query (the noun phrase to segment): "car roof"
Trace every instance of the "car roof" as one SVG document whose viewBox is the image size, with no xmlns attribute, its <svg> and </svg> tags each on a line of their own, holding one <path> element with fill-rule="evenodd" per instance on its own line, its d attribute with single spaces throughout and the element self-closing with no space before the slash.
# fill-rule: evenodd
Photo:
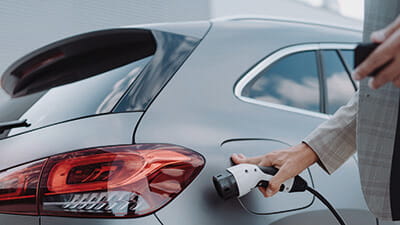
<svg viewBox="0 0 400 225">
<path fill-rule="evenodd" d="M 319 20 L 314 19 L 314 20 L 303 18 L 278 17 L 274 16 L 251 15 L 238 15 L 234 16 L 220 17 L 210 20 L 215 23 L 217 22 L 238 21 L 252 21 L 279 22 L 283 22 L 297 24 L 302 24 L 309 25 L 326 27 L 362 32 L 362 21 L 357 20 L 341 16 L 335 15 L 339 21 L 335 21 L 323 19 Z"/>
<path fill-rule="evenodd" d="M 141 28 L 174 33 L 202 39 L 207 32 L 211 28 L 212 24 L 218 24 L 231 23 L 237 21 L 253 23 L 261 22 L 272 23 L 281 22 L 294 25 L 296 24 L 337 29 L 339 30 L 357 32 L 361 34 L 362 30 L 362 22 L 358 20 L 353 19 L 337 15 L 328 15 L 329 19 L 313 20 L 302 18 L 281 17 L 257 15 L 237 15 L 235 16 L 219 17 L 208 20 L 178 22 L 155 23 L 124 26 L 124 28 Z"/>
</svg>

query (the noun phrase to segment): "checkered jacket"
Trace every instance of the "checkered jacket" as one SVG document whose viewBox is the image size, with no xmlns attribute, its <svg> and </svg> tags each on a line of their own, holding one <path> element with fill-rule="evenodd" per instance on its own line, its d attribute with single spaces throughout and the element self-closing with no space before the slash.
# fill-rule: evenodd
<svg viewBox="0 0 400 225">
<path fill-rule="evenodd" d="M 398 119 L 400 89 L 389 83 L 377 90 L 371 90 L 368 86 L 367 79 L 361 81 L 359 90 L 346 105 L 341 108 L 327 121 L 322 124 L 303 140 L 316 152 L 320 159 L 319 163 L 328 173 L 332 173 L 358 150 L 358 156 L 359 170 L 364 197 L 371 212 L 380 219 L 389 220 L 400 220 L 400 194 L 396 194 L 400 189 L 393 191 L 400 186 L 400 163 L 400 132 L 396 132 Z M 400 0 L 365 0 L 365 7 L 364 36 L 364 41 L 369 42 L 371 32 L 385 27 L 400 14 Z"/>
</svg>

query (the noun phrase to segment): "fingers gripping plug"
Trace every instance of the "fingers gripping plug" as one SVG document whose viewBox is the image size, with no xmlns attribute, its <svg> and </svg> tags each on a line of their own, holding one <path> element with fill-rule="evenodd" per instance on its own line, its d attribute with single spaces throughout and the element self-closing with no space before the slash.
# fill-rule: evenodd
<svg viewBox="0 0 400 225">
<path fill-rule="evenodd" d="M 274 167 L 262 167 L 252 164 L 239 164 L 228 168 L 223 172 L 213 177 L 213 182 L 218 193 L 223 199 L 227 199 L 235 197 L 242 197 L 248 193 L 257 186 L 268 187 L 269 181 L 278 171 L 278 169 Z M 280 188 L 280 191 L 285 192 L 302 192 L 307 190 L 321 200 L 333 214 L 337 220 L 341 225 L 345 225 L 344 221 L 334 208 L 322 195 L 312 188 L 307 185 L 306 181 L 299 176 L 296 176 L 288 180 L 283 183 Z"/>
<path fill-rule="evenodd" d="M 216 189 L 218 193 L 222 198 L 226 199 L 234 197 L 241 197 L 245 195 L 255 188 L 260 186 L 264 187 L 268 187 L 269 181 L 279 170 L 274 167 L 260 167 L 256 165 L 252 164 L 240 164 L 227 168 L 224 172 L 213 177 L 213 181 Z M 298 192 L 306 190 L 307 184 L 300 176 L 298 176 L 289 179 L 282 184 L 279 191 L 286 192 Z"/>
</svg>

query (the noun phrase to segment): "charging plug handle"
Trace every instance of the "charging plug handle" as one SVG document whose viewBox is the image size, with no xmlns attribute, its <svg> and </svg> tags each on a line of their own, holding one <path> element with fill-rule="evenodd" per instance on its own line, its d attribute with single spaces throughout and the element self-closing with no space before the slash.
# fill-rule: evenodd
<svg viewBox="0 0 400 225">
<path fill-rule="evenodd" d="M 275 175 L 278 171 L 278 169 L 274 167 L 263 167 L 250 164 L 240 164 L 229 168 L 225 171 L 213 177 L 213 182 L 216 189 L 220 197 L 224 199 L 229 199 L 235 197 L 240 197 L 246 194 L 255 186 L 264 187 L 268 187 L 270 178 Z M 308 186 L 306 181 L 297 175 L 290 183 L 291 187 L 290 190 L 286 190 L 284 185 L 282 184 L 279 191 L 292 192 L 301 192 L 308 191 L 319 199 L 323 202 L 333 214 L 337 220 L 341 225 L 345 225 L 344 221 L 334 208 L 322 195 L 312 188 Z M 255 173 L 253 174 L 248 174 L 251 168 Z M 244 185 L 246 188 L 243 192 L 243 187 Z M 252 184 L 253 187 L 248 187 Z M 254 181 L 255 183 L 251 183 Z"/>
<path fill-rule="evenodd" d="M 294 192 L 304 192 L 308 186 L 306 181 L 298 175 L 294 177 L 294 181 L 292 186 L 290 190 L 288 191 L 289 193 Z M 273 167 L 265 167 L 259 166 L 260 170 L 267 174 L 274 176 L 279 171 L 277 168 Z M 257 185 L 257 187 L 263 187 L 267 188 L 269 184 L 269 181 L 261 180 Z M 279 191 L 284 191 L 284 185 L 282 184 Z"/>
</svg>

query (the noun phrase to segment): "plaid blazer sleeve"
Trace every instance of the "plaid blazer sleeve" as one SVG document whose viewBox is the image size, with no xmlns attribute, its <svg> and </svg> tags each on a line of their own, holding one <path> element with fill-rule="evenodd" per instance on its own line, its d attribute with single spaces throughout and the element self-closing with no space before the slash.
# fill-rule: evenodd
<svg viewBox="0 0 400 225">
<path fill-rule="evenodd" d="M 356 152 L 356 126 L 358 106 L 358 92 L 356 92 L 347 104 L 338 109 L 334 115 L 328 120 L 324 122 L 320 125 L 302 141 L 306 143 L 312 148 L 319 158 L 319 164 L 327 173 L 331 174 L 345 162 L 350 157 Z"/>
</svg>

